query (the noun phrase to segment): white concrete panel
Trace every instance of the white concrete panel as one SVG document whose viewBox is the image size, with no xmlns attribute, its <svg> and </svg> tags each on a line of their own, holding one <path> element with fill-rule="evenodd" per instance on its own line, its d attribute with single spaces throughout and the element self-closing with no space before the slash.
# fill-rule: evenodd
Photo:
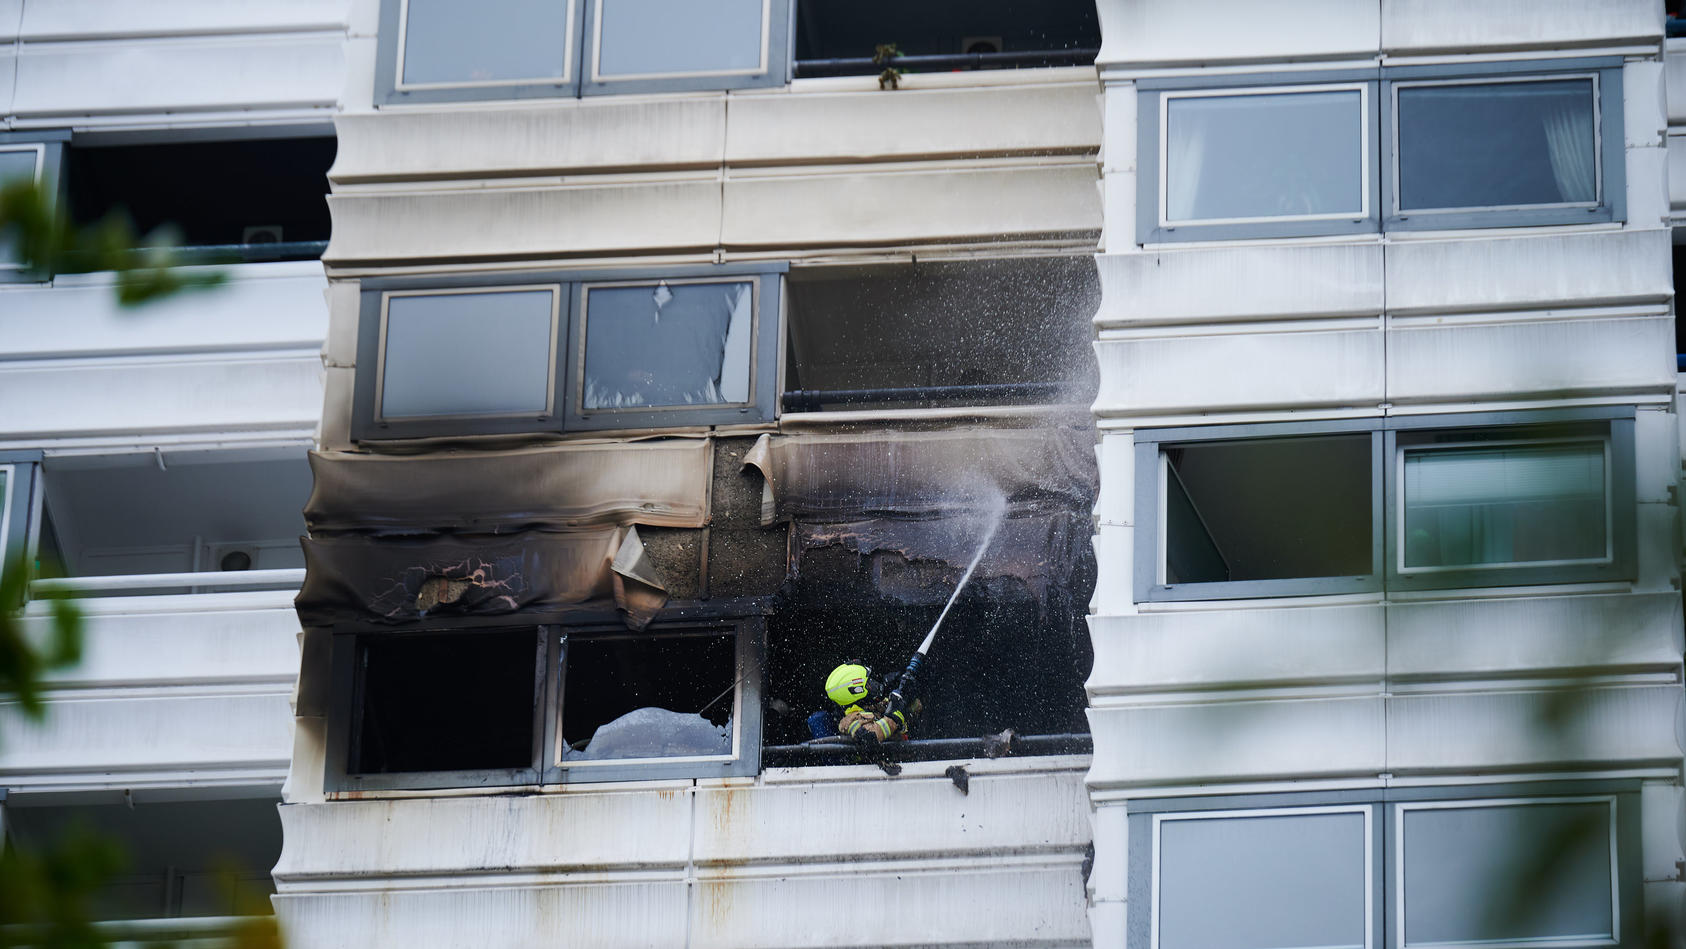
<svg viewBox="0 0 1686 949">
<path fill-rule="evenodd" d="M 1382 681 L 1385 657 L 1383 609 L 1379 603 L 1366 605 L 1263 609 L 1205 610 L 1142 613 L 1132 616 L 1090 617 L 1095 659 L 1088 686 L 1091 695 L 1295 684 Z"/>
<path fill-rule="evenodd" d="M 223 269 L 228 279 L 221 287 L 182 293 L 135 309 L 118 305 L 111 274 L 60 277 L 53 286 L 31 285 L 0 286 L 0 335 L 5 341 L 0 361 L 65 356 L 92 356 L 131 353 L 196 352 L 317 348 L 322 344 L 329 323 L 322 293 L 327 285 L 318 261 L 234 265 Z"/>
<path fill-rule="evenodd" d="M 1379 0 L 1285 0 L 1271 5 L 1269 15 L 1262 15 L 1258 5 L 1247 0 L 1098 0 L 1104 44 L 1097 62 L 1102 65 L 1201 64 L 1225 61 L 1263 61 L 1375 54 L 1379 33 Z"/>
<path fill-rule="evenodd" d="M 1097 582 L 1090 604 L 1091 612 L 1102 615 L 1119 615 L 1135 613 L 1133 581 L 1133 526 L 1104 524 L 1098 527 L 1093 543 L 1096 556 Z"/>
<path fill-rule="evenodd" d="M 1134 82 L 1114 82 L 1105 84 L 1102 100 L 1104 138 L 1101 148 L 1103 174 L 1109 175 L 1116 172 L 1135 172 L 1137 165 L 1137 134 L 1138 98 Z"/>
<path fill-rule="evenodd" d="M 1088 889 L 1092 902 L 1121 901 L 1127 899 L 1128 810 L 1121 802 L 1098 805 L 1093 811 L 1095 858 L 1088 884 Z"/>
<path fill-rule="evenodd" d="M 632 169 L 716 167 L 720 164 L 725 140 L 726 101 L 723 95 L 697 98 L 604 97 L 488 104 L 470 111 L 455 109 L 444 111 L 388 110 L 375 114 L 342 114 L 335 119 L 339 148 L 329 177 L 337 183 L 424 178 L 468 178 Z"/>
<path fill-rule="evenodd" d="M 1401 774 L 1418 772 L 1523 770 L 1562 765 L 1678 765 L 1682 754 L 1675 738 L 1675 719 L 1681 698 L 1680 685 L 1659 686 L 1591 687 L 1582 690 L 1397 696 L 1389 700 L 1387 712 L 1388 770 Z"/>
<path fill-rule="evenodd" d="M 825 945 L 898 946 L 1088 946 L 1090 938 L 1082 879 L 1075 858 L 1061 865 L 990 866 L 986 864 L 935 872 L 887 869 L 834 874 L 734 879 L 699 879 L 691 911 L 691 949 L 787 949 Z M 879 912 L 849 911 L 843 907 L 877 907 Z"/>
<path fill-rule="evenodd" d="M 1123 901 L 1096 901 L 1090 905 L 1089 918 L 1095 946 L 1123 946 L 1127 944 L 1128 905 Z"/>
<path fill-rule="evenodd" d="M 1679 509 L 1676 505 L 1654 502 L 1644 502 L 1637 505 L 1637 522 L 1638 574 L 1633 585 L 1634 592 L 1655 593 L 1667 593 L 1680 590 L 1681 535 L 1679 523 Z"/>
<path fill-rule="evenodd" d="M 1665 146 L 1660 144 L 1654 147 L 1632 147 L 1626 150 L 1626 170 L 1628 197 L 1628 220 L 1636 227 L 1668 226 L 1671 206 L 1670 207 L 1668 172 L 1668 154 Z"/>
<path fill-rule="evenodd" d="M 1667 86 L 1672 83 L 1672 77 L 1665 77 L 1665 63 L 1660 61 L 1626 62 L 1622 74 L 1624 102 L 1624 137 L 1628 147 L 1660 147 L 1669 124 Z"/>
<path fill-rule="evenodd" d="M 333 105 L 343 88 L 343 35 L 321 34 L 187 38 L 87 44 L 25 44 L 17 60 L 16 92 L 12 111 L 20 117 L 75 116 L 113 113 L 252 109 Z"/>
<path fill-rule="evenodd" d="M 265 768 L 284 773 L 292 746 L 292 718 L 285 686 L 272 691 L 176 697 L 158 689 L 133 693 L 100 693 L 87 697 L 63 693 L 49 695 L 46 716 L 41 723 L 21 723 L 14 705 L 0 706 L 0 780 L 11 784 L 36 783 L 54 776 L 77 776 L 123 788 L 125 772 L 208 772 Z"/>
<path fill-rule="evenodd" d="M 1383 252 L 1380 243 L 1326 245 L 1298 244 L 1218 246 L 1096 255 L 1104 300 L 1095 321 L 1102 328 L 1157 323 L 1271 320 L 1380 314 L 1383 308 Z"/>
<path fill-rule="evenodd" d="M 1437 678 L 1537 674 L 1611 674 L 1629 672 L 1673 672 L 1679 668 L 1683 649 L 1681 604 L 1679 594 L 1617 594 L 1513 598 L 1389 604 L 1386 613 L 1388 677 Z"/>
<path fill-rule="evenodd" d="M 729 248 L 883 245 L 984 239 L 997 240 L 1051 236 L 1097 235 L 1102 224 L 1096 165 L 1090 162 L 1044 162 L 1023 167 L 975 169 L 958 166 L 942 170 L 732 178 L 727 181 L 721 243 Z"/>
<path fill-rule="evenodd" d="M 685 865 L 691 833 L 690 795 L 669 790 L 627 791 L 343 801 L 324 804 L 291 804 L 281 807 L 284 844 L 274 875 L 280 883 L 346 878 L 509 871 L 554 871 L 634 867 L 680 869 Z"/>
<path fill-rule="evenodd" d="M 325 295 L 326 306 L 329 312 L 328 329 L 322 350 L 324 367 L 329 368 L 355 368 L 357 351 L 361 295 L 360 282 L 355 280 L 337 280 L 328 285 Z"/>
<path fill-rule="evenodd" d="M 380 0 L 342 0 L 348 8 L 347 21 L 347 31 L 350 36 L 358 38 L 374 37 L 378 31 Z"/>
<path fill-rule="evenodd" d="M 16 46 L 11 43 L 0 44 L 0 105 L 9 115 L 15 91 L 16 55 Z M 0 121 L 0 127 L 9 126 L 9 121 Z M 5 11 L 0 10 L 0 15 Z"/>
<path fill-rule="evenodd" d="M 1530 397 L 1560 398 L 1570 396 L 1671 390 L 1675 379 L 1672 320 L 1665 316 L 1616 319 L 1570 319 L 1478 325 L 1431 325 L 1395 326 L 1389 334 L 1387 349 L 1387 400 L 1394 402 L 1485 400 Z"/>
<path fill-rule="evenodd" d="M 294 741 L 291 760 L 282 789 L 282 800 L 288 803 L 312 803 L 325 801 L 326 720 L 322 717 L 299 717 L 294 720 Z"/>
<path fill-rule="evenodd" d="M 1468 239 L 1396 241 L 1386 246 L 1386 307 L 1393 314 L 1461 312 L 1663 302 L 1672 294 L 1670 235 L 1666 229 L 1650 229 L 1521 236 L 1513 233 Z"/>
<path fill-rule="evenodd" d="M 133 613 L 93 613 L 85 615 L 83 661 L 70 668 L 52 671 L 45 677 L 49 685 L 101 686 L 174 685 L 189 687 L 210 683 L 271 682 L 290 689 L 298 670 L 297 617 L 290 603 L 268 610 L 152 611 L 141 602 Z M 27 635 L 44 642 L 52 621 L 33 610 L 22 622 Z M 288 602 L 293 594 L 282 591 L 277 597 Z"/>
<path fill-rule="evenodd" d="M 367 949 L 483 949 L 487 947 L 641 949 L 686 945 L 686 884 L 680 880 L 599 886 L 498 886 L 486 884 L 439 889 L 309 894 L 282 892 L 272 899 L 288 945 L 302 947 L 358 946 Z"/>
<path fill-rule="evenodd" d="M 1110 431 L 1102 433 L 1097 450 L 1098 469 L 1100 474 L 1098 495 L 1095 508 L 1095 519 L 1102 525 L 1132 525 L 1134 521 L 1135 483 L 1135 448 L 1133 431 Z"/>
<path fill-rule="evenodd" d="M 1088 711 L 1095 749 L 1089 784 L 1094 788 L 1371 775 L 1384 771 L 1384 715 L 1380 696 L 1327 699 L 1290 699 L 1121 708 L 1092 708 Z"/>
<path fill-rule="evenodd" d="M 732 97 L 726 139 L 727 164 L 765 164 L 823 160 L 840 162 L 1030 154 L 1093 153 L 1101 146 L 1101 118 L 1093 78 L 1084 82 L 901 91 L 889 96 L 877 91 Z"/>
<path fill-rule="evenodd" d="M 290 0 L 284 3 L 249 0 L 60 0 L 31 2 L 24 4 L 21 33 L 27 41 L 60 40 L 84 40 L 132 36 L 166 36 L 205 33 L 253 33 L 342 29 L 347 19 L 347 0 Z"/>
<path fill-rule="evenodd" d="M 1686 812 L 1686 793 L 1676 784 L 1647 783 L 1641 788 L 1643 879 L 1647 881 L 1677 881 L 1679 872 L 1675 862 L 1686 857 L 1681 841 L 1682 819 Z"/>
<path fill-rule="evenodd" d="M 10 368 L 0 362 L 0 404 L 9 407 L 0 423 L 6 426 L 5 436 L 61 436 L 160 432 L 297 429 L 315 427 L 321 410 L 323 372 L 316 352 L 304 354 L 194 360 L 189 357 L 162 357 L 105 363 L 29 364 L 29 368 Z"/>
<path fill-rule="evenodd" d="M 373 111 L 374 79 L 378 56 L 378 39 L 373 35 L 349 37 L 343 44 L 346 64 L 343 90 L 339 100 L 340 115 Z"/>
<path fill-rule="evenodd" d="M 21 23 L 24 0 L 0 0 L 0 42 L 11 42 L 17 37 L 19 27 Z"/>
<path fill-rule="evenodd" d="M 1384 51 L 1394 53 L 1411 52 L 1595 45 L 1637 41 L 1659 43 L 1663 30 L 1662 6 L 1643 0 L 1491 0 L 1473 5 L 1465 0 L 1382 0 L 1381 34 Z"/>
<path fill-rule="evenodd" d="M 1372 405 L 1383 400 L 1383 335 L 1379 328 L 1313 332 L 1249 333 L 1097 341 L 1095 345 L 1102 378 L 1094 410 L 1101 417 L 1180 412 L 1201 413 L 1227 410 Z"/>
<path fill-rule="evenodd" d="M 397 193 L 337 193 L 328 198 L 334 232 L 324 259 L 329 262 L 463 259 L 714 248 L 718 242 L 721 190 L 717 180 L 694 180 L 632 185 L 570 186 L 547 188 L 491 188 L 460 191 Z"/>
<path fill-rule="evenodd" d="M 1090 840 L 1087 796 L 1081 771 L 1023 775 L 973 775 L 966 795 L 944 777 L 887 782 L 871 791 L 873 811 L 918 817 L 910 820 L 870 821 L 838 820 L 836 815 L 854 812 L 862 803 L 862 788 L 851 783 L 700 788 L 696 792 L 696 836 L 691 858 L 700 866 L 733 867 L 755 862 L 800 860 L 814 855 L 871 854 L 880 857 L 985 855 L 995 853 L 1082 849 Z"/>
<path fill-rule="evenodd" d="M 1672 489 L 1679 477 L 1681 468 L 1680 417 L 1672 412 L 1657 408 L 1641 408 L 1636 412 L 1634 423 L 1636 494 L 1638 501 L 1667 502 L 1671 500 Z"/>
<path fill-rule="evenodd" d="M 1120 253 L 1132 251 L 1136 245 L 1135 229 L 1136 211 L 1136 172 L 1132 170 L 1107 171 L 1101 182 L 1101 191 L 1105 218 L 1100 249 L 1101 253 Z"/>
</svg>

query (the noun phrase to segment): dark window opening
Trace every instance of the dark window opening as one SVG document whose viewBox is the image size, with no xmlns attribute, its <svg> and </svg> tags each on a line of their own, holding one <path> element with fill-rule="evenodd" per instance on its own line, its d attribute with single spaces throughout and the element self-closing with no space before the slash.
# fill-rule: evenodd
<svg viewBox="0 0 1686 949">
<path fill-rule="evenodd" d="M 86 914 L 94 920 L 115 920 L 272 914 L 269 897 L 275 890 L 269 871 L 279 860 L 283 834 L 274 798 L 61 806 L 28 806 L 12 798 L 5 813 L 7 836 L 40 852 L 73 835 L 93 834 L 123 849 L 125 867 L 89 893 Z"/>
<path fill-rule="evenodd" d="M 799 0 L 797 9 L 796 76 L 873 75 L 884 67 L 871 61 L 879 45 L 894 44 L 901 54 L 900 67 L 908 71 L 941 71 L 1092 64 L 1100 45 L 1101 35 L 1095 4 L 1086 0 L 936 0 L 914 3 L 875 0 L 841 3 L 830 0 Z"/>
<path fill-rule="evenodd" d="M 1086 546 L 1077 553 L 1066 581 L 1038 598 L 1011 576 L 972 580 L 948 614 L 919 676 L 925 710 L 912 729 L 913 740 L 979 739 L 1010 728 L 1021 737 L 1088 733 L 1084 685 L 1094 658 L 1085 618 L 1095 584 L 1094 560 Z M 792 746 L 810 740 L 809 713 L 832 707 L 823 690 L 827 674 L 841 662 L 861 659 L 880 675 L 900 671 L 936 620 L 959 572 L 946 564 L 911 562 L 883 550 L 865 558 L 840 547 L 806 554 L 802 575 L 787 585 L 785 604 L 771 616 L 764 688 L 769 698 L 763 738 L 768 746 Z M 768 764 L 816 762 L 801 758 L 770 755 Z M 929 594 L 909 603 L 909 593 L 918 588 Z"/>
<path fill-rule="evenodd" d="M 728 755 L 732 754 L 737 662 L 735 634 L 715 631 L 627 635 L 568 635 L 565 641 L 560 749 L 564 764 L 599 760 Z"/>
<path fill-rule="evenodd" d="M 1228 442 L 1165 448 L 1165 582 L 1171 584 L 1369 575 L 1373 570 L 1371 437 L 1363 435 Z"/>
<path fill-rule="evenodd" d="M 533 767 L 537 648 L 535 628 L 522 629 L 434 634 L 410 633 L 363 637 L 358 644 L 356 714 L 350 772 L 366 774 L 517 769 Z"/>
<path fill-rule="evenodd" d="M 1686 244 L 1672 244 L 1672 271 L 1676 292 L 1676 299 L 1686 299 L 1686 259 Z M 1686 370 L 1686 320 L 1676 319 L 1675 328 L 1677 367 Z"/>
<path fill-rule="evenodd" d="M 90 225 L 114 212 L 127 214 L 142 237 L 167 224 L 176 229 L 182 245 L 216 250 L 206 256 L 252 260 L 311 259 L 319 257 L 330 234 L 327 172 L 335 157 L 336 143 L 331 137 L 88 147 L 74 146 L 67 151 L 65 177 L 72 218 L 79 225 Z"/>
<path fill-rule="evenodd" d="M 1092 257 L 904 265 L 828 272 L 824 267 L 792 274 L 787 284 L 789 301 L 785 411 L 968 405 L 1091 403 L 1099 377 L 1092 350 L 1092 318 L 1099 304 L 1099 283 Z"/>
</svg>

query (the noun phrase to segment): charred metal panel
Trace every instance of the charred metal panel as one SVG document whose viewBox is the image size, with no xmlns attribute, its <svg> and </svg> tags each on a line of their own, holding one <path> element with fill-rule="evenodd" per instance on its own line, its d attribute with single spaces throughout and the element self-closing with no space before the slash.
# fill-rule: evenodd
<svg viewBox="0 0 1686 949">
<path fill-rule="evenodd" d="M 569 533 L 522 532 L 511 536 L 443 536 L 417 539 L 377 538 L 356 535 L 305 538 L 306 578 L 295 605 L 306 626 L 369 621 L 399 623 L 441 616 L 475 616 L 549 611 L 596 599 L 606 600 L 615 594 L 609 566 L 620 546 L 622 530 L 608 527 Z"/>
<path fill-rule="evenodd" d="M 635 523 L 663 527 L 702 527 L 707 519 L 711 442 L 703 438 L 652 442 L 410 456 L 367 455 L 343 452 L 312 452 L 311 460 L 316 485 L 304 511 L 311 532 L 349 530 L 404 533 L 443 531 L 500 533 L 527 528 L 561 529 L 592 525 Z"/>
</svg>

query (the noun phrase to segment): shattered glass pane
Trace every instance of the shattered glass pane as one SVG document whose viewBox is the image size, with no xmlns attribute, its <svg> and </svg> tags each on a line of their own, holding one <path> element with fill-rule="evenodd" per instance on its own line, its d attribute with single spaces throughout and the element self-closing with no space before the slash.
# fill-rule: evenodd
<svg viewBox="0 0 1686 949">
<path fill-rule="evenodd" d="M 468 5 L 457 0 L 408 0 L 404 28 L 402 79 L 403 84 L 490 84 L 532 80 L 564 81 L 568 78 L 566 55 L 571 28 L 571 3 L 532 3 L 527 0 L 482 0 Z"/>
<path fill-rule="evenodd" d="M 528 768 L 533 765 L 536 644 L 536 628 L 439 634 L 405 634 L 363 637 L 358 646 L 360 725 L 356 732 L 348 771 L 361 774 Z"/>
<path fill-rule="evenodd" d="M 763 0 L 599 0 L 598 13 L 601 23 L 596 69 L 605 79 L 643 76 L 724 73 L 744 74 L 760 70 L 764 45 Z"/>
<path fill-rule="evenodd" d="M 463 416 L 541 414 L 549 412 L 556 290 L 541 289 L 485 292 L 395 295 L 387 299 L 387 318 L 379 416 L 384 419 Z"/>
<path fill-rule="evenodd" d="M 728 756 L 733 753 L 732 718 L 736 703 L 736 634 L 712 631 L 637 635 L 568 636 L 563 660 L 562 757 L 565 762 L 673 757 Z"/>
<path fill-rule="evenodd" d="M 740 404 L 749 402 L 753 284 L 746 282 L 647 285 L 591 288 L 586 297 L 584 408 L 590 410 L 718 404 Z"/>
</svg>

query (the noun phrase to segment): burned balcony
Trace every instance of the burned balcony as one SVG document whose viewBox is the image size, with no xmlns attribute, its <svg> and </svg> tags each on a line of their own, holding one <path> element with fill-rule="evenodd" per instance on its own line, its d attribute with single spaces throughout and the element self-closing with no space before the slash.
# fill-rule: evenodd
<svg viewBox="0 0 1686 949">
<path fill-rule="evenodd" d="M 1005 405 L 1086 405 L 1094 396 L 1096 381 L 1090 321 L 1100 301 L 1098 280 L 1092 258 L 1048 257 L 803 270 L 790 274 L 785 413 L 799 412 Z"/>
<path fill-rule="evenodd" d="M 890 64 L 906 72 L 940 72 L 1080 65 L 1093 64 L 1102 38 L 1095 4 L 1081 0 L 1046 0 L 1040 3 L 1009 0 L 942 0 L 913 4 L 874 0 L 844 4 L 819 0 L 799 0 L 797 8 L 795 76 L 878 75 L 887 63 L 874 57 L 880 47 L 893 46 L 899 55 Z"/>
</svg>

